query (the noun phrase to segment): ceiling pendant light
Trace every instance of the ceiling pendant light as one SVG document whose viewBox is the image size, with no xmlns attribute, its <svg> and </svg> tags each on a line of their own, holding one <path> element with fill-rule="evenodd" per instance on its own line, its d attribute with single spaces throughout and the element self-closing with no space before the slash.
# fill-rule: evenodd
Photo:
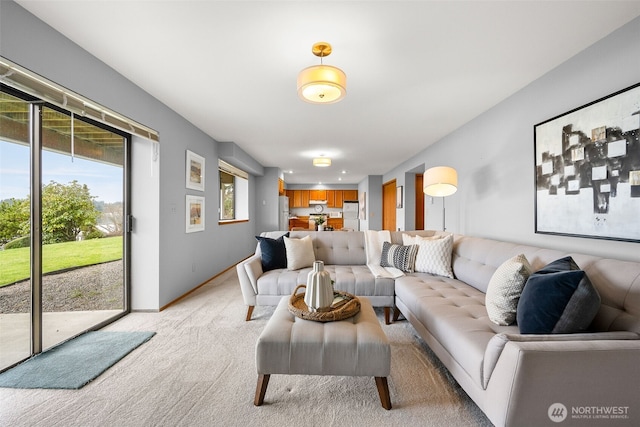
<svg viewBox="0 0 640 427">
<path fill-rule="evenodd" d="M 327 157 L 318 157 L 313 159 L 313 165 L 317 167 L 326 167 L 331 166 L 331 159 Z"/>
<path fill-rule="evenodd" d="M 297 88 L 298 94 L 305 102 L 320 104 L 328 104 L 340 101 L 346 94 L 346 74 L 339 68 L 327 65 L 323 65 L 322 58 L 330 55 L 332 51 L 331 45 L 326 42 L 318 42 L 313 45 L 312 49 L 312 53 L 320 58 L 321 64 L 305 68 L 299 73 L 297 81 Z"/>
</svg>

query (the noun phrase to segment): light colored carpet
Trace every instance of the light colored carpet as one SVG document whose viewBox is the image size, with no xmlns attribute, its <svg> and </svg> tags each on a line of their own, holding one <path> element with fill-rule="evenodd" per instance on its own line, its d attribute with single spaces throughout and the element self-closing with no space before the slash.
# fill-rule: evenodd
<svg viewBox="0 0 640 427">
<path fill-rule="evenodd" d="M 272 375 L 262 407 L 254 407 L 253 402 L 257 378 L 255 364 L 255 342 L 273 311 L 273 307 L 256 307 L 253 321 L 245 322 L 246 308 L 243 303 L 235 270 L 231 270 L 160 313 L 133 313 L 104 329 L 117 331 L 157 331 L 154 338 L 128 355 L 105 373 L 80 390 L 28 390 L 0 388 L 0 425 L 23 426 L 238 426 L 286 426 L 293 425 L 316 426 L 491 426 L 490 422 L 453 380 L 405 320 L 382 326 L 392 345 L 391 375 L 388 380 L 393 410 L 387 411 L 381 407 L 374 379 L 362 377 L 332 377 Z M 382 311 L 378 311 L 379 318 L 383 324 Z"/>
</svg>

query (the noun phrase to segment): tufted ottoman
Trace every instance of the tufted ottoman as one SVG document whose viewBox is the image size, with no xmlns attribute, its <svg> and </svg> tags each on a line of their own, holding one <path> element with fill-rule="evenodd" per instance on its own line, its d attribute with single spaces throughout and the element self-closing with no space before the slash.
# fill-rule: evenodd
<svg viewBox="0 0 640 427">
<path fill-rule="evenodd" d="M 374 376 L 382 406 L 387 410 L 391 409 L 391 404 L 387 380 L 390 370 L 390 346 L 370 303 L 366 298 L 360 297 L 361 309 L 357 315 L 345 320 L 325 323 L 297 318 L 288 311 L 288 297 L 283 297 L 258 339 L 256 346 L 256 362 L 258 377 L 254 403 L 257 407 L 263 403 L 269 379 L 271 374 L 329 375 L 340 376 Z"/>
</svg>

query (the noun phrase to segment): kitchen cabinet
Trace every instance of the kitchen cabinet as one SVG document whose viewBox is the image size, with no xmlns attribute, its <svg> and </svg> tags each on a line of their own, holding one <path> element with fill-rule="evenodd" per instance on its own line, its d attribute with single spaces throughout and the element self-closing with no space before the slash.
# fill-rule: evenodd
<svg viewBox="0 0 640 427">
<path fill-rule="evenodd" d="M 343 206 L 343 199 L 344 201 L 343 194 L 343 190 L 334 190 L 334 206 L 332 207 L 338 208 L 342 208 Z"/>
<path fill-rule="evenodd" d="M 309 229 L 309 221 L 308 217 L 300 217 L 296 218 L 291 218 L 289 221 L 289 230 L 291 230 L 295 227 L 296 228 L 301 228 L 306 230 Z"/>
<path fill-rule="evenodd" d="M 310 190 L 287 190 L 287 194 L 289 198 L 289 208 L 308 208 L 309 206 L 310 194 Z"/>
<path fill-rule="evenodd" d="M 301 193 L 300 198 L 301 202 L 301 206 L 299 207 L 307 208 L 311 205 L 309 205 L 310 195 L 310 191 L 308 190 L 297 190 Z"/>
<path fill-rule="evenodd" d="M 343 201 L 358 201 L 358 190 L 343 190 Z"/>
<path fill-rule="evenodd" d="M 336 207 L 335 202 L 335 193 L 338 191 L 334 190 L 326 190 L 326 193 L 327 207 L 332 208 Z"/>
<path fill-rule="evenodd" d="M 328 218 L 326 226 L 333 227 L 334 230 L 339 230 L 343 228 L 343 219 L 341 218 Z"/>
<path fill-rule="evenodd" d="M 327 191 L 325 190 L 309 190 L 310 196 L 310 200 L 326 200 L 327 196 Z"/>
<path fill-rule="evenodd" d="M 283 180 L 279 178 L 278 181 L 278 192 L 279 196 L 285 195 L 284 182 Z"/>
</svg>

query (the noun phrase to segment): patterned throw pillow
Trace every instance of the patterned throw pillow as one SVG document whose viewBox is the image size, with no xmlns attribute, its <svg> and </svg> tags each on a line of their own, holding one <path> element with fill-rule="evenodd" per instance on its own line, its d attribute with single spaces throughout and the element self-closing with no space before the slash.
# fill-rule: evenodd
<svg viewBox="0 0 640 427">
<path fill-rule="evenodd" d="M 531 274 L 532 268 L 524 254 L 519 254 L 503 263 L 494 273 L 489 282 L 485 298 L 485 304 L 490 320 L 496 324 L 506 326 L 515 322 L 518 302 L 526 281 Z"/>
<path fill-rule="evenodd" d="M 453 235 L 448 235 L 441 238 L 435 239 L 418 239 L 414 240 L 418 246 L 418 252 L 415 265 L 415 271 L 453 278 L 452 263 L 451 265 L 453 244 Z"/>
<path fill-rule="evenodd" d="M 414 270 L 414 266 L 418 249 L 418 245 L 410 245 L 406 246 L 394 244 L 387 242 L 383 242 L 380 265 L 384 267 L 393 267 L 405 272 L 412 273 Z"/>
</svg>

